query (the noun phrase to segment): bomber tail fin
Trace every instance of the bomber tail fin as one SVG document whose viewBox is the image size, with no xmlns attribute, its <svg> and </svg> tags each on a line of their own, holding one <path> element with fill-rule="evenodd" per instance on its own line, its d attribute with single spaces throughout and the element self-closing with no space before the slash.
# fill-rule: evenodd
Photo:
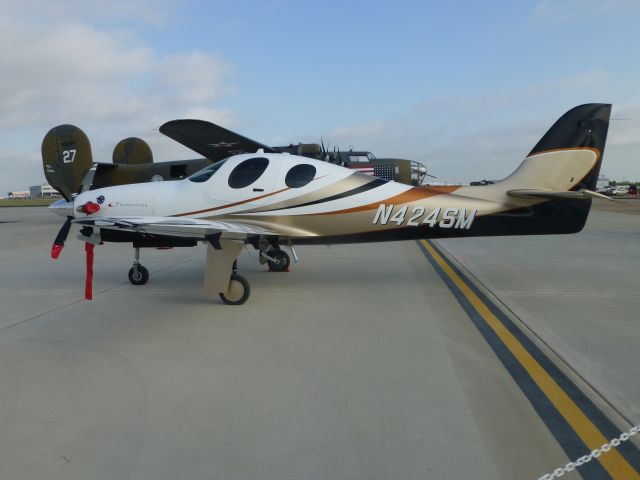
<svg viewBox="0 0 640 480">
<path fill-rule="evenodd" d="M 114 149 L 112 158 L 114 164 L 127 164 L 132 165 L 145 164 L 149 164 L 153 163 L 153 157 L 151 149 L 145 141 L 139 138 L 134 137 L 130 137 L 120 141 Z"/>
<path fill-rule="evenodd" d="M 82 182 L 93 163 L 90 141 L 82 130 L 72 125 L 65 124 L 52 128 L 44 137 L 41 150 L 44 172 L 47 180 L 67 201 L 71 201 L 73 194 L 78 193 L 82 185 Z"/>
</svg>

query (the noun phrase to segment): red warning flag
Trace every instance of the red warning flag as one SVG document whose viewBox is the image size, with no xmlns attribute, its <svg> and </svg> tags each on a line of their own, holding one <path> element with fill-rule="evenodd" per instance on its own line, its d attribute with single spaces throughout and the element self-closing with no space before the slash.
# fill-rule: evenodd
<svg viewBox="0 0 640 480">
<path fill-rule="evenodd" d="M 94 244 L 85 241 L 86 263 L 86 271 L 85 294 L 85 300 L 92 300 L 92 289 L 93 271 L 94 249 Z"/>
</svg>

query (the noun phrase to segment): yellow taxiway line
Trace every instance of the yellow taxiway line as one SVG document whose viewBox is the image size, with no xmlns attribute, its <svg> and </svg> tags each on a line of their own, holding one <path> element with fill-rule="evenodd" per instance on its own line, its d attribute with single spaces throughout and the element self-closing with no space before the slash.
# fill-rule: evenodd
<svg viewBox="0 0 640 480">
<path fill-rule="evenodd" d="M 491 311 L 488 307 L 448 264 L 431 244 L 425 240 L 420 241 L 435 261 L 483 319 L 491 328 L 527 372 L 533 380 L 588 448 L 592 450 L 597 449 L 609 441 L 580 408 L 525 348 L 519 341 Z M 640 480 L 640 475 L 617 450 L 613 448 L 596 458 L 614 480 Z"/>
</svg>

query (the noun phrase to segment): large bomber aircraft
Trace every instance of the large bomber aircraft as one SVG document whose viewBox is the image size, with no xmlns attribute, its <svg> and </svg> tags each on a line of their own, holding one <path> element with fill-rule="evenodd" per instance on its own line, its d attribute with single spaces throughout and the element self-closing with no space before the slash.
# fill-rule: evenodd
<svg viewBox="0 0 640 480">
<path fill-rule="evenodd" d="M 250 293 L 249 282 L 237 273 L 237 257 L 247 244 L 271 258 L 282 258 L 287 245 L 295 256 L 293 245 L 350 243 L 452 237 L 558 234 L 578 232 L 584 227 L 593 197 L 603 197 L 594 191 L 604 151 L 611 108 L 609 104 L 587 104 L 570 109 L 553 125 L 511 175 L 493 184 L 477 186 L 416 187 L 374 177 L 337 165 L 291 154 L 271 152 L 261 148 L 254 152 L 235 155 L 211 165 L 181 181 L 143 183 L 80 191 L 67 205 L 69 215 L 52 247 L 52 256 L 57 259 L 72 224 L 81 226 L 79 238 L 85 241 L 89 280 L 92 272 L 93 247 L 104 242 L 132 243 L 136 250 L 135 261 L 129 273 L 130 282 L 140 286 L 148 281 L 149 273 L 139 262 L 139 247 L 175 247 L 194 246 L 199 242 L 206 243 L 205 293 L 219 296 L 225 304 L 244 304 Z M 87 297 L 92 296 L 88 279 Z"/>
<path fill-rule="evenodd" d="M 202 120 L 181 119 L 167 122 L 158 129 L 161 133 L 200 154 L 202 158 L 154 163 L 152 151 L 147 143 L 141 139 L 132 137 L 121 140 L 114 149 L 111 163 L 104 162 L 94 163 L 88 137 L 80 128 L 67 124 L 54 127 L 45 135 L 42 145 L 42 159 L 45 176 L 49 183 L 68 201 L 81 189 L 95 189 L 143 182 L 180 180 L 214 163 L 238 154 L 255 152 L 260 148 L 266 153 L 290 153 L 342 164 L 353 169 L 362 170 L 364 166 L 369 174 L 410 184 L 420 184 L 426 175 L 426 167 L 413 161 L 396 158 L 368 160 L 364 164 L 351 152 L 326 152 L 323 144 L 302 144 L 274 147 L 268 146 L 212 123 Z"/>
</svg>

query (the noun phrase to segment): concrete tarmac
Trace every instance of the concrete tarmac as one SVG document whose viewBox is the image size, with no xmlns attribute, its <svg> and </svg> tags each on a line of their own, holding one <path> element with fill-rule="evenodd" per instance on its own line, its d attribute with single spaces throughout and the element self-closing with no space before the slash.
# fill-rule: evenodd
<svg viewBox="0 0 640 480">
<path fill-rule="evenodd" d="M 298 248 L 301 261 L 290 273 L 268 273 L 248 251 L 240 259 L 240 269 L 253 286 L 249 303 L 235 308 L 202 297 L 204 249 L 143 250 L 141 262 L 152 272 L 148 286 L 131 286 L 126 277 L 133 253 L 130 247 L 112 244 L 96 247 L 94 301 L 84 301 L 84 251 L 73 230 L 59 261 L 49 259 L 50 245 L 62 222 L 43 208 L 0 208 L 0 479 L 293 479 L 536 478 L 569 461 L 557 441 L 414 242 Z M 602 322 L 627 324 L 628 316 L 583 320 L 585 310 L 559 298 L 548 309 L 522 301 L 521 315 L 548 336 L 558 335 L 556 349 L 569 348 L 568 361 L 582 361 L 577 345 L 590 339 L 585 327 L 593 327 L 596 361 L 614 363 L 621 377 L 634 374 L 632 366 L 617 356 L 618 345 L 602 339 L 634 334 L 633 328 L 603 330 Z M 506 275 L 510 289 L 497 282 L 497 290 L 511 303 L 515 286 L 547 281 L 549 272 L 536 269 L 532 239 L 514 239 L 509 255 L 516 262 L 521 244 L 529 270 L 512 273 L 506 260 L 492 271 L 490 257 L 472 255 L 480 239 L 443 243 L 469 266 L 479 266 L 478 276 L 488 284 Z M 585 237 L 542 238 L 556 248 L 557 269 L 565 272 L 554 286 L 573 293 L 562 279 L 574 279 L 571 285 L 588 286 L 597 271 L 585 250 L 595 221 L 609 231 L 617 229 L 595 211 Z M 605 312 L 623 299 L 633 305 L 637 298 L 621 277 L 600 298 Z M 601 237 L 602 250 L 612 242 L 624 249 L 638 229 Z M 638 398 L 630 386 L 616 405 L 632 416 Z M 555 322 L 535 316 L 553 314 L 553 307 L 576 313 Z M 597 368 L 588 365 L 581 373 L 597 384 Z M 580 341 L 568 324 L 571 319 L 581 321 Z M 562 262 L 569 252 L 579 254 L 581 262 Z M 615 268 L 603 266 L 611 279 Z M 574 471 L 563 478 L 582 478 Z M 541 295 L 520 295 L 533 300 Z"/>
<path fill-rule="evenodd" d="M 584 231 L 572 236 L 481 238 L 470 241 L 452 239 L 437 242 L 469 270 L 533 331 L 609 402 L 632 424 L 640 423 L 640 314 L 640 199 L 615 203 L 596 200 Z"/>
</svg>

